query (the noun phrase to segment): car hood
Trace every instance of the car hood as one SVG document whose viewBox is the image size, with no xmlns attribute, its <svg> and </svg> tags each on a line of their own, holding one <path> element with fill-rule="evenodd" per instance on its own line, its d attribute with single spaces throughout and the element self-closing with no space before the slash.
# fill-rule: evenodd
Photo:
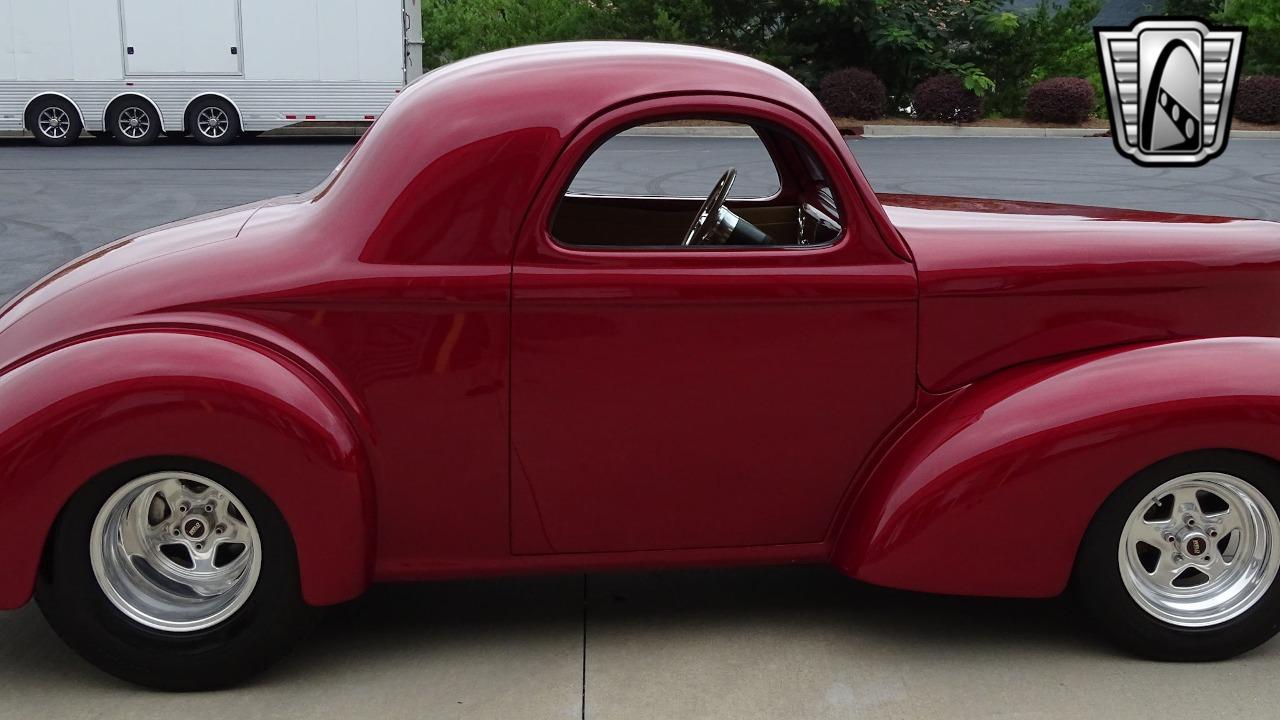
<svg viewBox="0 0 1280 720">
<path fill-rule="evenodd" d="M 1016 364 L 1122 344 L 1224 336 L 1280 336 L 1280 231 L 1280 224 L 1264 221 L 1041 203 L 903 195 L 881 195 L 885 209 L 911 249 L 920 277 L 920 381 L 933 392 L 951 389 Z"/>
</svg>

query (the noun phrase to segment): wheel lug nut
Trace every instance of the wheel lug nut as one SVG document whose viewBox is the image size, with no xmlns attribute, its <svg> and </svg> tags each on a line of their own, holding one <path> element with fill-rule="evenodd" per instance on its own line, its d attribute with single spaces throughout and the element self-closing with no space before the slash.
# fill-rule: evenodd
<svg viewBox="0 0 1280 720">
<path fill-rule="evenodd" d="M 206 505 L 204 509 L 206 513 L 212 513 L 214 509 L 213 504 L 208 504 L 210 505 Z"/>
<path fill-rule="evenodd" d="M 1184 559 L 1182 555 L 1180 554 L 1175 554 L 1174 557 L 1174 561 L 1177 562 L 1182 562 Z"/>
<path fill-rule="evenodd" d="M 226 529 L 227 528 L 223 525 L 218 525 L 215 529 L 215 533 L 221 534 L 225 533 Z"/>
</svg>

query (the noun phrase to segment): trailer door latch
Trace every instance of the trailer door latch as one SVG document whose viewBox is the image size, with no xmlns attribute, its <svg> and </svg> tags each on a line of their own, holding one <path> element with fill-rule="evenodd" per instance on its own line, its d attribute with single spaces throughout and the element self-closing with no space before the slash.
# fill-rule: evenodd
<svg viewBox="0 0 1280 720">
<path fill-rule="evenodd" d="M 230 52 L 233 56 L 238 54 L 238 49 L 235 45 L 230 48 Z"/>
<path fill-rule="evenodd" d="M 126 49 L 127 54 L 130 55 L 134 55 L 135 53 L 135 48 L 132 46 L 128 46 Z"/>
</svg>

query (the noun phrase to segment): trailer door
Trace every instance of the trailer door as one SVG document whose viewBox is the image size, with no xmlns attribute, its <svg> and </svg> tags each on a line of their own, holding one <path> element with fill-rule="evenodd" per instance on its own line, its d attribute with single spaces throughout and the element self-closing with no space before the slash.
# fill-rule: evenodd
<svg viewBox="0 0 1280 720">
<path fill-rule="evenodd" d="M 197 2 L 174 2 L 170 0 L 121 0 L 127 75 L 242 75 L 239 0 L 201 0 Z"/>
</svg>

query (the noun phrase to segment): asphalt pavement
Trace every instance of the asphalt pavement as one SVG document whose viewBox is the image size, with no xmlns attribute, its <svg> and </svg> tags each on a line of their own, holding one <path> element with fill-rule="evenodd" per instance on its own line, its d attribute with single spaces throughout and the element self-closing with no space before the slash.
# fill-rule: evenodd
<svg viewBox="0 0 1280 720">
<path fill-rule="evenodd" d="M 70 654 L 52 634 L 34 606 L 0 616 L 0 718 L 252 717 L 257 718 L 661 718 L 1006 718 L 1143 717 L 1172 712 L 1193 717 L 1271 716 L 1280 701 L 1280 640 L 1231 662 L 1208 665 L 1159 664 L 1120 655 L 1093 633 L 1071 599 L 1016 601 L 932 597 L 865 587 L 822 567 L 612 574 L 380 587 L 334 612 L 291 657 L 248 687 L 207 695 L 171 695 L 138 690 L 101 674 Z M 0 141 L 0 297 L 8 297 L 63 262 L 112 239 L 159 223 L 312 186 L 349 150 L 350 143 L 290 139 L 211 148 L 171 142 L 144 149 L 92 143 L 66 149 L 45 149 L 22 141 Z M 1143 170 L 1118 157 L 1107 139 L 931 139 L 852 140 L 852 148 L 877 190 L 1014 198 L 1280 219 L 1280 141 L 1235 140 L 1221 159 L 1193 170 Z M 740 194 L 765 193 L 776 179 L 750 140 L 635 137 L 617 140 L 587 166 L 578 189 L 703 195 L 727 165 L 740 167 Z"/>
</svg>

